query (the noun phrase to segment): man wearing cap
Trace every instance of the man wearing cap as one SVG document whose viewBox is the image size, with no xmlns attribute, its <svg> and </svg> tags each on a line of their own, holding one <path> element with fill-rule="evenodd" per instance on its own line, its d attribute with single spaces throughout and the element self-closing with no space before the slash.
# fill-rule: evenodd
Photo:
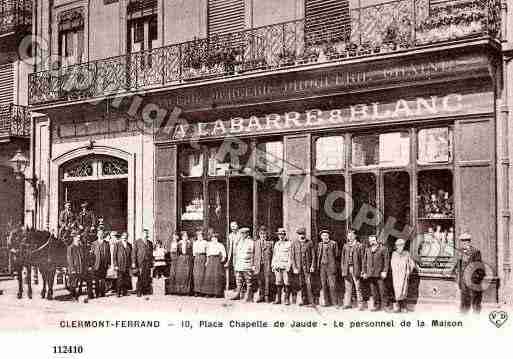
<svg viewBox="0 0 513 359">
<path fill-rule="evenodd" d="M 93 293 L 90 278 L 88 271 L 87 254 L 84 250 L 81 241 L 81 235 L 75 231 L 72 234 L 73 243 L 67 248 L 67 259 L 68 269 L 70 276 L 70 289 L 73 300 L 78 301 L 83 281 L 86 281 L 88 295 L 89 299 L 93 298 Z"/>
<path fill-rule="evenodd" d="M 271 238 L 269 237 L 267 229 L 265 226 L 260 226 L 258 234 L 258 238 L 255 242 L 254 271 L 258 283 L 259 297 L 258 302 L 265 302 L 269 303 L 271 300 L 273 282 L 272 261 L 274 244 Z"/>
<path fill-rule="evenodd" d="M 456 280 L 460 293 L 460 312 L 466 314 L 472 308 L 473 312 L 477 314 L 481 312 L 482 292 L 481 284 L 485 274 L 481 257 L 481 251 L 471 245 L 471 236 L 467 231 L 458 236 L 461 243 L 461 248 L 458 255 L 456 266 Z"/>
<path fill-rule="evenodd" d="M 136 271 L 137 275 L 136 293 L 138 297 L 147 294 L 152 294 L 152 282 L 151 271 L 154 259 L 153 254 L 153 244 L 149 237 L 149 232 L 146 228 L 143 232 L 143 237 L 136 240 L 133 246 L 132 253 L 132 268 Z"/>
<path fill-rule="evenodd" d="M 227 245 L 227 257 L 225 265 L 226 271 L 226 288 L 227 290 L 233 287 L 232 284 L 234 276 L 234 272 L 233 267 L 234 265 L 233 260 L 234 246 L 240 238 L 239 227 L 237 221 L 232 221 L 230 224 L 230 232 L 228 236 Z"/>
<path fill-rule="evenodd" d="M 383 305 L 386 309 L 388 307 L 388 303 L 386 303 L 385 290 L 385 285 L 384 281 L 388 273 L 390 265 L 390 254 L 387 247 L 378 243 L 376 236 L 369 236 L 369 246 L 364 251 L 362 262 L 362 276 L 369 281 L 371 292 L 373 298 L 374 306 L 370 311 L 377 311 L 381 310 Z"/>
<path fill-rule="evenodd" d="M 331 305 L 338 305 L 336 290 L 337 257 L 339 252 L 337 243 L 330 239 L 330 232 L 326 230 L 322 230 L 320 233 L 321 241 L 318 246 L 317 255 L 317 267 L 319 268 L 321 284 L 321 288 L 324 300 L 324 306 L 328 306 L 331 298 Z"/>
<path fill-rule="evenodd" d="M 285 297 L 285 305 L 290 305 L 290 281 L 289 272 L 291 268 L 291 243 L 287 238 L 285 228 L 279 228 L 277 232 L 278 236 L 278 241 L 275 243 L 273 252 L 272 267 L 276 277 L 276 284 L 277 290 L 275 304 L 281 304 L 282 289 L 284 289 Z"/>
<path fill-rule="evenodd" d="M 311 282 L 312 275 L 315 271 L 315 259 L 316 253 L 314 245 L 312 241 L 306 238 L 306 229 L 303 226 L 296 231 L 298 238 L 292 242 L 291 253 L 291 262 L 293 273 L 298 276 L 299 286 L 301 291 L 302 299 L 300 305 L 315 305 L 312 289 L 312 280 Z"/>
<path fill-rule="evenodd" d="M 89 210 L 88 207 L 88 202 L 83 202 L 81 205 L 81 210 L 77 216 L 77 217 L 76 221 L 79 228 L 82 233 L 87 233 L 92 230 L 94 231 L 94 227 L 96 223 L 96 219 L 94 214 L 93 211 Z"/>
<path fill-rule="evenodd" d="M 128 295 L 127 293 L 131 286 L 130 269 L 130 263 L 131 259 L 132 247 L 130 243 L 128 243 L 128 237 L 127 233 L 123 233 L 121 237 L 121 241 L 115 243 L 113 253 L 113 262 L 114 268 L 117 272 L 116 288 L 117 296 L 119 297 Z"/>
<path fill-rule="evenodd" d="M 362 271 L 362 245 L 357 240 L 355 232 L 351 230 L 347 236 L 347 241 L 343 247 L 341 258 L 341 275 L 344 279 L 345 290 L 344 297 L 344 304 L 343 309 L 347 309 L 351 308 L 351 300 L 353 284 L 355 288 L 359 310 L 363 310 L 363 299 L 360 279 Z"/>
<path fill-rule="evenodd" d="M 241 228 L 239 231 L 240 237 L 233 244 L 233 264 L 235 273 L 236 285 L 236 295 L 231 298 L 233 300 L 237 300 L 242 299 L 242 289 L 244 284 L 246 285 L 247 293 L 247 303 L 253 300 L 253 278 L 255 246 L 253 240 L 250 236 L 250 228 Z"/>
<path fill-rule="evenodd" d="M 71 229 L 75 224 L 75 216 L 71 208 L 71 203 L 70 201 L 66 201 L 64 205 L 64 210 L 60 213 L 59 218 L 59 238 L 62 238 L 64 232 L 68 231 L 72 230 Z"/>
<path fill-rule="evenodd" d="M 92 245 L 92 251 L 93 251 L 95 260 L 93 270 L 94 268 L 94 284 L 96 293 L 96 297 L 105 297 L 106 293 L 106 281 L 107 271 L 111 263 L 111 252 L 109 243 L 105 239 L 106 234 L 102 231 L 97 231 L 97 239 Z"/>
</svg>

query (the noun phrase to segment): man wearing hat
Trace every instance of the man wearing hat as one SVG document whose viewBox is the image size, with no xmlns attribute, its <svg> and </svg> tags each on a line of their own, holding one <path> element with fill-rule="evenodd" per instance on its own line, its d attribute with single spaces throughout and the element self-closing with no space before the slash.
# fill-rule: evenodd
<svg viewBox="0 0 513 359">
<path fill-rule="evenodd" d="M 467 232 L 463 232 L 459 237 L 461 244 L 461 248 L 458 255 L 456 266 L 456 280 L 460 293 L 460 313 L 468 313 L 471 307 L 474 313 L 479 313 L 481 309 L 482 295 L 482 291 L 481 284 L 485 274 L 482 262 L 480 249 L 479 250 L 471 245 L 471 235 Z"/>
<path fill-rule="evenodd" d="M 63 237 L 63 233 L 66 232 L 71 231 L 72 228 L 75 224 L 75 216 L 71 208 L 71 203 L 70 201 L 66 201 L 64 205 L 64 210 L 60 213 L 59 218 L 59 229 L 58 233 L 60 239 L 61 238 Z"/>
<path fill-rule="evenodd" d="M 73 231 L 72 236 L 73 242 L 67 249 L 67 261 L 70 278 L 70 289 L 73 301 L 78 301 L 80 295 L 82 284 L 85 280 L 87 286 L 87 290 L 89 299 L 93 299 L 93 294 L 91 282 L 88 270 L 88 263 L 87 254 L 84 250 L 81 241 L 81 236 L 77 231 Z"/>
<path fill-rule="evenodd" d="M 353 229 L 347 234 L 347 241 L 343 246 L 341 258 L 341 275 L 344 279 L 345 290 L 344 299 L 344 304 L 343 309 L 347 309 L 351 308 L 351 298 L 354 284 L 359 310 L 363 310 L 363 298 L 360 279 L 362 271 L 362 245 L 357 241 L 357 237 Z"/>
<path fill-rule="evenodd" d="M 315 305 L 312 289 L 312 275 L 315 271 L 315 262 L 316 253 L 314 245 L 312 241 L 306 238 L 306 229 L 302 227 L 296 231 L 298 238 L 292 242 L 291 253 L 291 262 L 293 273 L 298 276 L 299 288 L 301 290 L 302 300 L 300 305 Z"/>
<path fill-rule="evenodd" d="M 370 311 L 378 311 L 384 308 L 388 308 L 387 299 L 385 295 L 385 282 L 390 266 L 390 254 L 387 247 L 379 243 L 376 236 L 373 235 L 368 237 L 369 246 L 363 250 L 362 269 L 362 274 L 363 278 L 368 280 L 373 300 L 374 307 Z"/>
<path fill-rule="evenodd" d="M 136 293 L 139 298 L 140 296 L 153 293 L 151 271 L 154 262 L 153 251 L 154 247 L 152 242 L 149 237 L 149 231 L 145 228 L 143 231 L 143 237 L 136 240 L 132 249 L 132 267 L 137 274 Z"/>
<path fill-rule="evenodd" d="M 317 257 L 317 267 L 319 268 L 321 284 L 321 288 L 324 300 L 324 306 L 328 306 L 331 298 L 331 305 L 338 305 L 336 290 L 337 259 L 339 251 L 337 243 L 330 239 L 330 233 L 327 229 L 320 232 L 321 241 L 318 246 Z"/>
<path fill-rule="evenodd" d="M 81 210 L 77 216 L 77 224 L 79 228 L 83 233 L 87 233 L 92 230 L 93 231 L 94 231 L 94 227 L 96 223 L 96 219 L 94 214 L 93 211 L 89 210 L 88 207 L 88 202 L 83 202 L 81 205 Z"/>
<path fill-rule="evenodd" d="M 105 240 L 106 234 L 101 230 L 97 232 L 97 239 L 92 245 L 92 250 L 94 254 L 94 284 L 96 293 L 96 297 L 105 297 L 106 293 L 106 281 L 107 271 L 111 264 L 111 253 L 110 244 Z"/>
<path fill-rule="evenodd" d="M 234 268 L 234 263 L 233 259 L 234 247 L 240 238 L 239 227 L 238 223 L 235 221 L 230 222 L 230 232 L 228 236 L 227 245 L 227 257 L 225 265 L 226 271 L 226 290 L 233 288 Z"/>
<path fill-rule="evenodd" d="M 272 267 L 276 277 L 276 284 L 277 290 L 275 304 L 281 304 L 282 289 L 284 289 L 285 295 L 285 305 L 290 305 L 290 281 L 289 272 L 291 268 L 291 243 L 287 238 L 285 228 L 279 228 L 277 232 L 278 237 L 278 241 L 275 243 L 273 253 Z"/>
<path fill-rule="evenodd" d="M 265 302 L 269 303 L 271 300 L 273 282 L 272 261 L 274 244 L 268 233 L 266 226 L 260 226 L 258 234 L 258 238 L 255 242 L 254 271 L 258 283 L 259 297 L 258 302 Z"/>
<path fill-rule="evenodd" d="M 240 237 L 233 245 L 233 261 L 236 283 L 236 295 L 230 299 L 235 300 L 242 299 L 242 289 L 244 284 L 246 285 L 247 293 L 247 301 L 250 302 L 253 298 L 253 273 L 255 248 L 253 239 L 250 236 L 250 228 L 241 228 L 239 231 Z"/>
</svg>

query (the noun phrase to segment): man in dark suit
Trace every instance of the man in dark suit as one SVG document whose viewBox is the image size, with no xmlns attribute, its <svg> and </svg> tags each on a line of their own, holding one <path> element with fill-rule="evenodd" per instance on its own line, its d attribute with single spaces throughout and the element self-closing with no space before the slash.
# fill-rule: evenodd
<svg viewBox="0 0 513 359">
<path fill-rule="evenodd" d="M 121 240 L 114 245 L 114 255 L 113 253 L 114 268 L 117 272 L 117 296 L 119 297 L 127 295 L 131 280 L 130 275 L 130 267 L 132 251 L 132 246 L 127 240 L 128 237 L 126 233 L 122 233 Z"/>
<path fill-rule="evenodd" d="M 72 211 L 71 207 L 71 203 L 70 201 L 66 201 L 64 205 L 64 210 L 60 213 L 59 218 L 59 238 L 62 238 L 62 234 L 67 231 L 70 231 L 73 226 L 75 225 L 75 221 L 76 219 L 74 214 Z"/>
<path fill-rule="evenodd" d="M 456 265 L 456 279 L 460 292 L 460 312 L 466 314 L 472 308 L 473 312 L 477 314 L 481 312 L 482 292 L 482 281 L 485 276 L 485 272 L 481 257 L 481 251 L 471 245 L 471 235 L 465 231 L 459 237 L 462 247 L 459 252 Z"/>
<path fill-rule="evenodd" d="M 96 218 L 93 212 L 94 211 L 89 210 L 88 207 L 88 203 L 84 201 L 81 205 L 81 210 L 76 217 L 76 222 L 78 227 L 81 232 L 85 233 L 89 233 L 90 231 L 94 231 L 96 223 Z"/>
<path fill-rule="evenodd" d="M 370 311 L 378 311 L 382 309 L 382 305 L 386 308 L 388 308 L 387 298 L 385 296 L 385 285 L 384 281 L 389 270 L 390 262 L 390 254 L 387 247 L 378 243 L 376 236 L 369 236 L 369 246 L 364 251 L 362 263 L 362 274 L 363 278 L 368 280 L 370 287 L 374 303 L 374 307 Z"/>
<path fill-rule="evenodd" d="M 253 261 L 254 265 L 254 275 L 256 276 L 258 284 L 259 298 L 257 302 L 265 302 L 269 303 L 272 302 L 273 288 L 274 279 L 272 269 L 272 260 L 274 243 L 268 234 L 267 228 L 264 226 L 260 226 L 258 234 L 258 238 L 254 244 L 254 257 Z"/>
<path fill-rule="evenodd" d="M 143 239 L 137 239 L 133 245 L 132 256 L 132 268 L 136 271 L 138 279 L 137 278 L 136 290 L 137 296 L 140 297 L 144 294 L 152 294 L 152 282 L 151 271 L 154 259 L 153 256 L 153 244 L 149 238 L 149 231 L 145 228 L 143 235 Z"/>
<path fill-rule="evenodd" d="M 336 242 L 330 239 L 330 232 L 326 230 L 322 230 L 320 233 L 321 241 L 318 246 L 317 259 L 317 267 L 319 268 L 321 284 L 321 288 L 324 299 L 324 306 L 328 306 L 331 298 L 331 305 L 338 305 L 336 290 L 337 256 L 338 258 L 338 246 Z"/>
<path fill-rule="evenodd" d="M 350 231 L 347 236 L 347 241 L 343 247 L 341 258 L 341 275 L 344 279 L 345 290 L 344 297 L 344 304 L 343 309 L 347 309 L 351 308 L 351 300 L 353 285 L 354 285 L 356 292 L 359 310 L 364 310 L 363 303 L 363 299 L 360 279 L 362 271 L 362 253 L 363 249 L 361 244 L 357 240 L 356 235 L 354 231 Z"/>
<path fill-rule="evenodd" d="M 107 271 L 111 263 L 111 256 L 110 247 L 109 243 L 105 239 L 105 233 L 102 231 L 97 231 L 97 239 L 92 245 L 92 249 L 94 256 L 95 260 L 93 270 L 94 268 L 94 278 L 96 294 L 96 297 L 105 297 L 106 291 L 106 281 Z"/>
<path fill-rule="evenodd" d="M 84 280 L 87 286 L 88 296 L 91 299 L 93 295 L 91 283 L 88 271 L 87 254 L 83 247 L 80 235 L 75 231 L 72 235 L 73 241 L 67 250 L 67 259 L 68 269 L 70 276 L 70 289 L 73 300 L 78 301 L 80 294 L 80 288 Z"/>
<path fill-rule="evenodd" d="M 312 289 L 312 275 L 315 271 L 316 253 L 315 247 L 312 241 L 306 238 L 306 229 L 303 226 L 296 231 L 298 239 L 292 242 L 291 255 L 291 262 L 293 273 L 298 276 L 299 287 L 301 291 L 302 299 L 300 305 L 315 305 Z"/>
</svg>

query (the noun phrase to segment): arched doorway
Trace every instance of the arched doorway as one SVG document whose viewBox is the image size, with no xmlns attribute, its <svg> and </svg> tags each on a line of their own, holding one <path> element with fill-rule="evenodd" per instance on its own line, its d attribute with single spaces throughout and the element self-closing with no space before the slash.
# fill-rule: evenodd
<svg viewBox="0 0 513 359">
<path fill-rule="evenodd" d="M 65 201 L 70 201 L 74 212 L 79 212 L 81 203 L 88 202 L 90 208 L 97 217 L 102 216 L 108 228 L 119 232 L 128 231 L 128 187 L 129 165 L 126 160 L 106 155 L 96 155 L 80 156 L 61 165 L 59 176 L 61 184 L 59 194 L 59 208 L 62 208 Z"/>
</svg>

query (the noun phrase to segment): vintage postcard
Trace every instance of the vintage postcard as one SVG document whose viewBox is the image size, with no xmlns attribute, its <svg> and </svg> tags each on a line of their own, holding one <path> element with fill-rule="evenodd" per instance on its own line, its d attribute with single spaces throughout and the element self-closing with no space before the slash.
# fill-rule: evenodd
<svg viewBox="0 0 513 359">
<path fill-rule="evenodd" d="M 377 355 L 399 338 L 405 355 L 433 355 L 437 345 L 452 346 L 447 355 L 478 355 L 470 347 L 462 352 L 453 347 L 456 338 L 475 338 L 498 350 L 512 334 L 513 294 L 512 152 L 513 58 L 512 0 L 0 0 L 0 339 L 20 357 L 87 358 L 105 355 L 201 355 L 261 355 L 268 342 L 279 343 L 275 356 L 319 356 L 316 343 L 350 343 Z"/>
</svg>

